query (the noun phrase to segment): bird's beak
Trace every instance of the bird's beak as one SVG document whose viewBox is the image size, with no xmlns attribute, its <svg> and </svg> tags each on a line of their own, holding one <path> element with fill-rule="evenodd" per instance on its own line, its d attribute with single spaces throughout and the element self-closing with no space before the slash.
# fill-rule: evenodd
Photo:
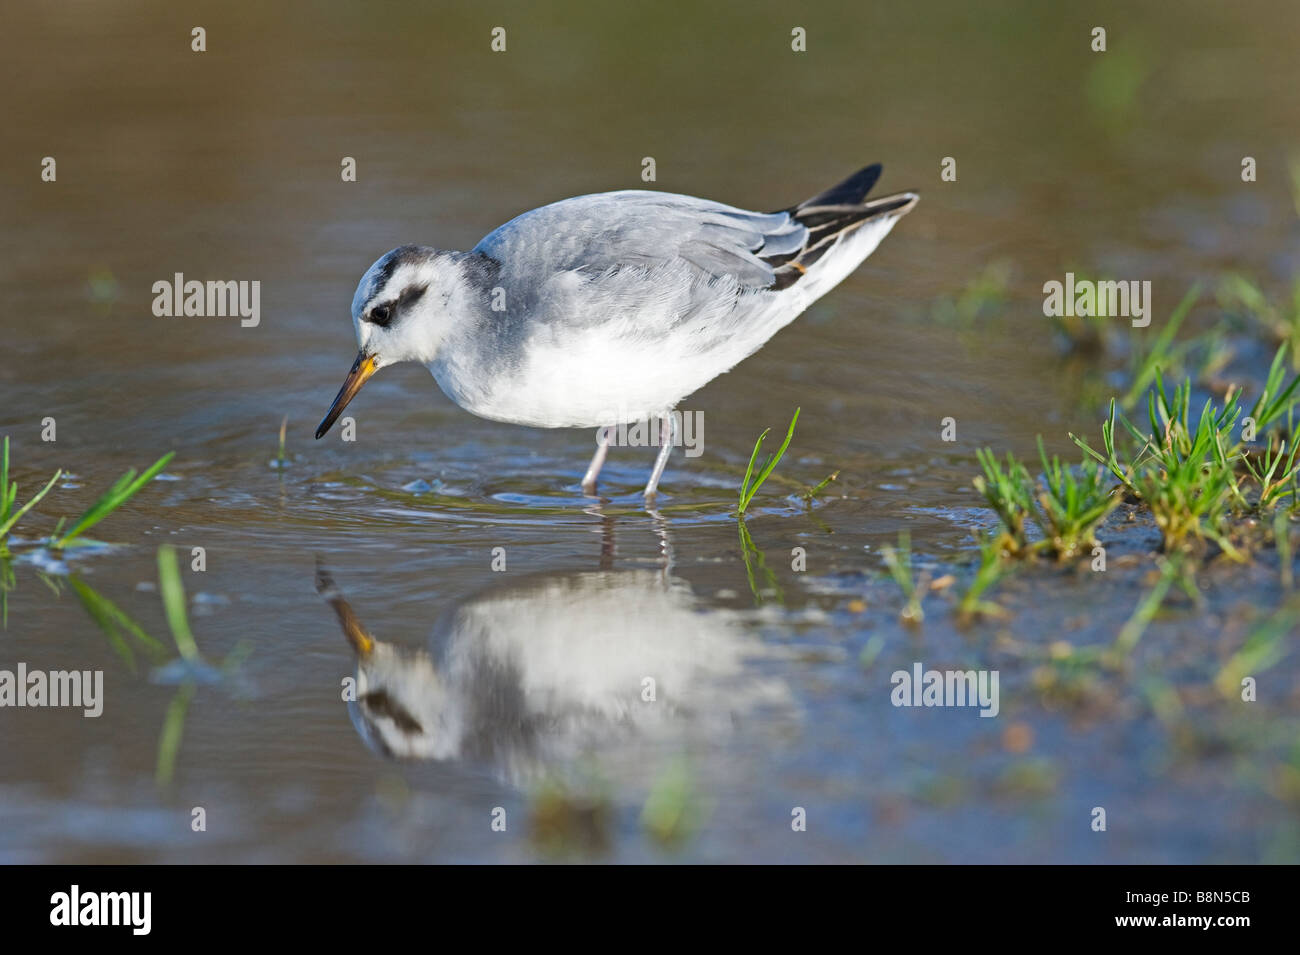
<svg viewBox="0 0 1300 955">
<path fill-rule="evenodd" d="M 363 352 L 359 352 L 355 362 L 327 413 L 316 430 L 315 436 L 318 440 L 327 432 L 346 407 L 378 368 L 377 356 L 373 355 L 367 356 Z"/>
<path fill-rule="evenodd" d="M 347 639 L 360 659 L 368 657 L 374 649 L 375 642 L 366 629 L 360 622 L 348 601 L 344 598 L 318 557 L 316 582 L 317 590 L 333 607 Z"/>
</svg>

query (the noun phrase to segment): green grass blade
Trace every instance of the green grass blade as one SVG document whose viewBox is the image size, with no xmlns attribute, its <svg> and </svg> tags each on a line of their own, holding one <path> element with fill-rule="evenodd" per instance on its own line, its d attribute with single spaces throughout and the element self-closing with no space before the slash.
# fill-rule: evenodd
<svg viewBox="0 0 1300 955">
<path fill-rule="evenodd" d="M 11 493 L 8 477 L 9 469 L 9 438 L 6 434 L 4 440 L 2 457 L 0 457 L 0 525 L 5 525 L 15 496 Z M 16 486 L 13 493 L 16 494 Z"/>
<path fill-rule="evenodd" d="M 760 606 L 764 603 L 763 590 L 771 590 L 779 604 L 784 605 L 784 593 L 773 571 L 767 566 L 764 553 L 755 545 L 742 517 L 738 522 L 738 529 L 749 586 L 754 597 L 756 606 Z M 760 588 L 755 570 L 762 574 L 764 587 Z"/>
<path fill-rule="evenodd" d="M 739 511 L 743 515 L 748 505 L 758 490 L 771 474 L 782 458 L 790 443 L 802 408 L 796 408 L 785 438 L 779 449 L 769 457 L 753 482 L 752 488 L 749 484 L 753 471 L 753 466 L 762 443 L 769 431 L 765 430 L 755 445 L 742 487 L 740 500 Z"/>
<path fill-rule="evenodd" d="M 1281 583 L 1284 589 L 1290 591 L 1294 586 L 1292 562 L 1292 551 L 1290 539 L 1289 520 L 1288 515 L 1283 510 L 1278 510 L 1274 516 L 1273 527 L 1273 534 L 1279 562 L 1280 576 Z"/>
<path fill-rule="evenodd" d="M 1300 606 L 1293 601 L 1277 610 L 1273 615 L 1256 626 L 1249 635 L 1243 645 L 1223 666 L 1215 679 L 1216 687 L 1226 696 L 1233 697 L 1240 693 L 1242 679 L 1269 669 L 1285 657 L 1290 647 L 1290 640 L 1300 622 Z"/>
<path fill-rule="evenodd" d="M 195 661 L 201 658 L 187 619 L 186 600 L 175 550 L 166 544 L 158 548 L 157 559 L 160 588 L 167 620 L 179 652 L 186 661 Z"/>
<path fill-rule="evenodd" d="M 805 501 L 811 504 L 814 499 L 830 484 L 837 480 L 840 472 L 838 470 L 830 474 L 819 483 L 806 492 L 803 496 Z"/>
<path fill-rule="evenodd" d="M 105 635 L 114 650 L 132 673 L 136 672 L 135 658 L 118 625 L 118 615 L 122 613 L 91 588 L 74 577 L 70 579 L 70 585 L 87 613 Z"/>
<path fill-rule="evenodd" d="M 792 439 L 801 409 L 797 407 L 785 438 L 779 449 L 767 461 L 755 481 L 754 492 L 766 481 L 782 458 Z"/>
<path fill-rule="evenodd" d="M 1123 626 L 1115 642 L 1115 650 L 1123 656 L 1128 656 L 1136 647 L 1148 625 L 1154 618 L 1180 571 L 1177 561 L 1169 560 L 1164 563 L 1161 575 L 1152 589 L 1139 602 L 1133 614 Z"/>
<path fill-rule="evenodd" d="M 156 785 L 162 789 L 172 782 L 187 712 L 195 694 L 195 686 L 188 684 L 179 689 L 169 704 L 160 736 L 156 767 Z"/>
<path fill-rule="evenodd" d="M 742 484 L 739 502 L 739 512 L 743 514 L 752 495 L 750 491 L 750 482 L 754 465 L 763 443 L 770 429 L 765 429 L 760 435 L 755 444 Z"/>
<path fill-rule="evenodd" d="M 90 615 L 104 630 L 116 633 L 126 632 L 136 639 L 152 656 L 159 659 L 165 655 L 166 650 L 163 644 L 143 630 L 138 623 L 111 601 L 101 595 L 75 576 L 68 579 L 74 592 Z"/>
<path fill-rule="evenodd" d="M 1201 295 L 1202 285 L 1197 281 L 1188 291 L 1173 312 L 1135 373 L 1131 387 L 1120 404 L 1129 409 L 1151 383 L 1161 365 L 1175 358 L 1176 354 L 1172 347 L 1173 340 L 1179 328 Z"/>
<path fill-rule="evenodd" d="M 106 517 L 125 503 L 137 493 L 168 465 L 176 452 L 169 452 L 138 476 L 131 469 L 125 474 L 106 492 L 87 509 L 70 530 L 51 543 L 52 548 L 60 549 L 65 547 L 73 540 Z"/>
<path fill-rule="evenodd" d="M 46 495 L 63 473 L 60 468 L 43 489 L 18 511 L 10 516 L 0 527 L 0 540 L 1 542 L 22 517 Z M 13 490 L 16 494 L 16 482 Z M 12 493 L 9 499 L 13 499 Z"/>
</svg>

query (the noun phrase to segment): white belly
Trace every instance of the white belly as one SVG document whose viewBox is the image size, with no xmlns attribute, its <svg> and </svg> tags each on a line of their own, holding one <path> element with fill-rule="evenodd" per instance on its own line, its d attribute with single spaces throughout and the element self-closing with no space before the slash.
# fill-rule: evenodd
<svg viewBox="0 0 1300 955">
<path fill-rule="evenodd" d="M 684 399 L 761 347 L 777 330 L 792 321 L 803 308 L 788 298 L 783 303 L 775 295 L 757 299 L 747 315 L 736 317 L 738 331 L 719 338 L 697 322 L 680 326 L 670 335 L 653 341 L 630 330 L 603 325 L 578 330 L 564 329 L 562 336 L 539 335 L 531 341 L 519 368 L 503 372 L 480 389 L 460 387 L 430 366 L 442 387 L 459 405 L 482 417 L 535 427 L 598 427 L 645 420 L 668 413 Z"/>
</svg>

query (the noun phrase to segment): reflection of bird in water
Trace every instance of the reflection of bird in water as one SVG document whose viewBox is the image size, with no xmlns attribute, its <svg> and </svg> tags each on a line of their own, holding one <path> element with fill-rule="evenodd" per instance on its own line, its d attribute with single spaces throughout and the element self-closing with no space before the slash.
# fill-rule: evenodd
<svg viewBox="0 0 1300 955">
<path fill-rule="evenodd" d="M 484 591 L 456 605 L 438 620 L 429 651 L 403 647 L 372 638 L 325 571 L 318 571 L 317 587 L 333 606 L 357 658 L 356 699 L 349 707 L 358 731 L 368 746 L 386 755 L 407 758 L 488 762 L 506 779 L 517 785 L 599 747 L 635 737 L 684 738 L 694 732 L 712 739 L 731 730 L 733 723 L 770 706 L 789 712 L 790 698 L 784 683 L 752 673 L 749 664 L 763 653 L 761 644 L 745 634 L 735 617 L 719 610 L 702 610 L 686 583 L 651 571 L 593 572 L 535 576 Z M 648 680 L 653 680 L 654 701 L 644 699 Z"/>
</svg>

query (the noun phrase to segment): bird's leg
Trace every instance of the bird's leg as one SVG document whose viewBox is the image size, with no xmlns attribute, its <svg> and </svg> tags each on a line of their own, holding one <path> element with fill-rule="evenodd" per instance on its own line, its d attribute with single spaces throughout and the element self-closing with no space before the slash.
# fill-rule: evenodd
<svg viewBox="0 0 1300 955">
<path fill-rule="evenodd" d="M 661 444 L 660 450 L 644 493 L 647 500 L 653 499 L 657 491 L 658 485 L 678 435 L 678 425 L 676 416 L 671 412 L 660 421 L 659 435 Z M 668 435 L 665 440 L 665 431 Z"/>
<path fill-rule="evenodd" d="M 605 461 L 610 440 L 610 434 L 613 430 L 612 426 L 598 429 L 597 434 L 597 448 L 585 475 L 582 480 L 582 488 L 585 494 L 594 495 L 596 491 L 598 475 Z"/>
</svg>

